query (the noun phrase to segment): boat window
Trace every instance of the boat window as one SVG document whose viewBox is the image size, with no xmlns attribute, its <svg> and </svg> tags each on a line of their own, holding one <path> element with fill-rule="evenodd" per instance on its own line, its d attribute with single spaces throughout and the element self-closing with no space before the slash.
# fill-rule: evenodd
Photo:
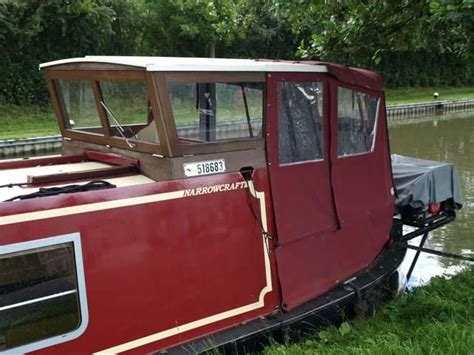
<svg viewBox="0 0 474 355">
<path fill-rule="evenodd" d="M 280 164 L 285 164 L 304 161 L 324 160 L 323 146 L 323 86 L 321 82 L 280 82 L 278 89 L 278 116 L 279 138 L 279 160 Z"/>
<path fill-rule="evenodd" d="M 108 121 L 111 136 L 123 138 L 132 146 L 134 141 L 139 141 L 158 144 L 159 139 L 145 84 L 143 81 L 93 80 L 57 80 L 64 114 L 66 120 L 65 125 L 68 129 L 83 132 L 104 135 L 107 131 L 101 121 L 99 111 Z"/>
<path fill-rule="evenodd" d="M 64 113 L 67 119 L 66 126 L 76 130 L 97 133 L 102 133 L 101 123 L 97 109 L 92 85 L 93 81 L 77 80 L 58 80 L 60 91 L 66 112 Z"/>
<path fill-rule="evenodd" d="M 181 83 L 169 82 L 168 87 L 172 109 L 178 136 L 184 142 L 194 143 L 218 141 L 235 139 L 256 138 L 262 137 L 263 97 L 263 83 L 256 82 L 203 83 Z"/>
<path fill-rule="evenodd" d="M 154 143 L 159 143 L 157 130 L 151 114 L 151 110 L 144 82 L 118 81 L 100 81 L 100 87 L 103 101 L 102 106 L 105 110 L 109 119 L 111 130 L 111 134 L 118 137 L 127 138 Z"/>
<path fill-rule="evenodd" d="M 379 98 L 368 94 L 340 87 L 338 89 L 338 156 L 341 157 L 355 155 L 374 151 L 375 142 L 376 122 L 379 105 Z"/>
<path fill-rule="evenodd" d="M 0 351 L 12 349 L 19 352 L 28 351 L 42 347 L 31 347 L 32 343 L 48 341 L 57 336 L 63 339 L 65 334 L 78 329 L 82 320 L 79 297 L 75 250 L 73 241 L 58 244 L 12 251 L 5 253 L 0 247 Z M 25 349 L 26 344 L 31 346 Z"/>
</svg>

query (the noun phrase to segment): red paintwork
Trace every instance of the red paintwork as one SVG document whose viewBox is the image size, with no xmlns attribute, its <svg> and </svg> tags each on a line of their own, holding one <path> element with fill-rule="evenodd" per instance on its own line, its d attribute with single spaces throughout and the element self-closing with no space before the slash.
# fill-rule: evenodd
<svg viewBox="0 0 474 355">
<path fill-rule="evenodd" d="M 363 88 L 379 92 L 383 91 L 384 83 L 381 76 L 376 72 L 360 68 L 349 67 L 342 65 L 333 63 L 321 62 L 314 62 L 314 64 L 325 65 L 327 68 L 329 73 L 340 83 L 355 86 L 359 89 L 362 87 Z"/>
<path fill-rule="evenodd" d="M 324 293 L 366 266 L 375 258 L 389 238 L 393 210 L 392 182 L 385 111 L 381 108 L 378 119 L 374 153 L 345 158 L 337 158 L 337 85 L 352 88 L 381 97 L 383 109 L 383 83 L 377 73 L 329 64 L 329 73 L 273 73 L 267 77 L 266 136 L 268 168 L 257 169 L 253 175 L 256 190 L 265 192 L 269 234 L 278 238 L 278 246 L 271 254 L 273 291 L 266 295 L 263 307 L 134 349 L 129 353 L 147 353 L 179 344 L 283 309 L 289 310 Z M 262 233 L 254 212 L 259 216 L 259 207 L 246 188 L 158 202 L 0 226 L 0 246 L 4 245 L 75 232 L 81 233 L 89 312 L 89 326 L 80 338 L 36 352 L 43 354 L 90 353 L 102 350 L 219 313 L 255 302 L 265 284 Z M 278 166 L 277 83 L 282 80 L 295 81 L 323 81 L 325 100 L 324 161 Z M 244 181 L 238 172 L 217 175 L 75 194 L 12 202 L 0 205 L 0 216 L 4 216 L 155 194 Z M 96 160 L 116 165 L 139 164 L 132 160 L 95 152 L 87 152 L 82 156 L 35 161 L 41 164 L 65 162 L 69 159 Z M 27 164 L 23 161 L 0 163 L 0 170 L 35 165 L 32 159 Z"/>
<path fill-rule="evenodd" d="M 323 92 L 329 91 L 328 79 L 327 75 L 301 73 L 293 74 L 285 74 L 273 73 L 268 80 L 269 84 L 267 100 L 267 148 L 269 165 L 269 170 L 272 186 L 272 195 L 275 206 L 275 213 L 279 239 L 279 243 L 282 247 L 297 240 L 318 232 L 335 230 L 338 225 L 331 185 L 329 152 L 330 134 L 330 129 L 324 130 L 324 161 L 315 161 L 293 163 L 281 166 L 279 165 L 278 142 L 278 81 L 294 81 L 298 82 L 311 81 L 322 81 L 324 85 Z M 326 100 L 324 110 L 324 127 L 329 127 L 329 102 Z"/>
<path fill-rule="evenodd" d="M 374 259 L 388 240 L 392 221 L 393 197 L 390 192 L 392 184 L 387 132 L 384 110 L 380 110 L 377 127 L 375 151 L 371 153 L 343 158 L 337 158 L 337 86 L 352 87 L 326 76 L 311 74 L 272 74 L 269 80 L 269 92 L 267 125 L 268 129 L 267 146 L 270 173 L 278 237 L 280 246 L 276 252 L 283 298 L 282 303 L 284 309 L 289 310 L 322 294 L 367 265 Z M 331 156 L 324 161 L 300 163 L 286 166 L 278 166 L 277 102 L 276 87 L 279 80 L 296 81 L 323 80 L 326 99 L 330 103 L 330 109 L 326 108 L 325 157 Z M 381 97 L 383 93 L 365 90 L 357 87 L 357 90 Z"/>
<path fill-rule="evenodd" d="M 218 313 L 254 302 L 265 285 L 261 230 L 249 206 L 247 189 L 235 190 L 154 203 L 4 226 L 0 226 L 1 245 L 80 231 L 82 241 L 90 320 L 86 332 L 78 339 L 44 350 L 44 353 L 94 352 Z M 2 211 L 2 216 L 41 210 L 158 193 L 242 181 L 240 174 L 232 173 L 223 175 L 152 184 L 135 187 L 101 191 L 102 194 L 86 193 L 10 203 Z M 169 338 L 150 346 L 150 350 L 164 347 L 233 325 L 237 322 L 270 313 L 278 306 L 278 291 L 266 295 L 265 307 L 251 313 L 222 321 L 182 335 Z M 255 174 L 257 190 L 266 192 L 269 198 L 267 173 L 263 169 Z M 274 279 L 274 290 L 278 290 L 277 280 Z"/>
<path fill-rule="evenodd" d="M 328 72 L 333 78 L 338 80 L 340 83 L 352 85 L 376 91 L 383 91 L 384 85 L 383 79 L 379 73 L 369 70 L 360 68 L 348 67 L 340 64 L 318 61 L 292 61 L 286 60 L 280 61 L 278 62 L 291 63 L 297 63 L 318 65 L 322 65 L 326 67 Z M 259 59 L 259 61 L 275 61 L 271 59 Z M 307 73 L 305 75 L 311 75 L 313 74 Z"/>
</svg>

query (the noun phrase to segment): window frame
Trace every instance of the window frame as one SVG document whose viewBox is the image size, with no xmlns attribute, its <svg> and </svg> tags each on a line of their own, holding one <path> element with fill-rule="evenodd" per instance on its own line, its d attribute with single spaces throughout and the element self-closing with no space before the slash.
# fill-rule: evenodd
<svg viewBox="0 0 474 355">
<path fill-rule="evenodd" d="M 142 70 L 111 70 L 107 71 L 93 70 L 57 70 L 51 69 L 46 72 L 47 84 L 53 104 L 61 133 L 65 139 L 76 140 L 99 145 L 111 146 L 132 151 L 171 156 L 165 138 L 166 136 L 160 126 L 161 117 L 160 112 L 156 110 L 157 106 L 155 103 L 156 98 L 155 87 L 152 75 Z M 102 133 L 98 133 L 88 132 L 71 129 L 68 125 L 67 112 L 59 85 L 59 80 L 80 80 L 91 81 L 96 102 L 100 101 L 102 94 L 100 88 L 100 81 L 116 81 L 143 82 L 148 94 L 148 98 L 153 109 L 153 119 L 157 129 L 160 139 L 160 144 L 156 144 L 142 141 L 137 142 L 133 141 L 135 147 L 131 148 L 128 144 L 126 139 L 111 134 L 111 127 L 105 111 L 99 107 L 97 108 L 101 123 Z"/>
<path fill-rule="evenodd" d="M 375 91 L 358 86 L 337 82 L 335 89 L 335 94 L 336 100 L 335 100 L 336 130 L 334 137 L 336 141 L 335 148 L 335 154 L 337 159 L 351 158 L 371 154 L 375 152 L 376 145 L 378 134 L 377 135 L 379 117 L 381 112 L 380 110 L 382 105 L 383 96 L 383 92 Z M 339 117 L 339 88 L 341 88 L 353 91 L 358 92 L 371 96 L 376 97 L 378 100 L 375 119 L 374 130 L 374 140 L 372 145 L 372 149 L 369 151 L 347 155 L 339 156 L 338 151 L 338 147 L 339 141 L 338 137 L 339 129 L 338 131 Z"/>
<path fill-rule="evenodd" d="M 80 232 L 46 238 L 0 246 L 0 255 L 22 252 L 34 249 L 53 246 L 72 242 L 74 251 L 74 263 L 76 268 L 77 288 L 77 292 L 79 300 L 80 323 L 78 327 L 70 332 L 58 335 L 53 337 L 40 340 L 13 348 L 5 350 L 0 352 L 3 355 L 10 355 L 31 352 L 62 343 L 78 338 L 84 333 L 88 325 L 89 317 L 87 302 L 87 298 L 81 241 Z"/>
<path fill-rule="evenodd" d="M 176 142 L 179 147 L 180 152 L 184 155 L 194 155 L 218 153 L 250 149 L 264 148 L 264 136 L 260 137 L 232 139 L 194 144 L 182 144 L 179 139 L 175 123 L 170 96 L 168 90 L 168 83 L 215 83 L 238 82 L 263 82 L 262 132 L 265 132 L 266 103 L 267 97 L 266 76 L 264 72 L 155 72 L 156 81 L 165 83 L 158 88 L 158 96 L 167 98 L 160 102 L 162 109 L 168 118 L 169 127 L 173 127 L 168 132 L 170 135 L 170 141 Z"/>
</svg>

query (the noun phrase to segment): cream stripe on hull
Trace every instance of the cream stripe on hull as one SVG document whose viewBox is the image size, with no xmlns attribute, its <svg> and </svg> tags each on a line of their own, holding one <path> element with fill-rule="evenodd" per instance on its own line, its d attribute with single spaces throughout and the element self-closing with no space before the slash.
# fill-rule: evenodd
<svg viewBox="0 0 474 355">
<path fill-rule="evenodd" d="M 170 192 L 138 197 L 102 202 L 75 206 L 32 212 L 0 217 L 0 225 L 7 225 L 12 224 L 58 217 L 66 216 L 118 208 L 145 204 L 168 200 L 183 198 L 186 190 L 182 190 L 180 191 Z"/>
<path fill-rule="evenodd" d="M 233 309 L 169 329 L 97 352 L 94 354 L 106 354 L 119 353 L 130 350 L 176 335 L 204 326 L 258 309 L 264 307 L 264 299 L 267 294 L 272 291 L 272 283 L 270 258 L 268 253 L 269 247 L 267 236 L 268 226 L 265 202 L 265 193 L 256 191 L 251 180 L 246 184 L 238 184 L 239 188 L 248 188 L 253 197 L 259 200 L 262 228 L 263 256 L 264 260 L 266 285 L 261 291 L 257 302 Z M 89 204 L 32 212 L 0 217 L 0 226 L 45 219 L 112 209 L 145 204 L 176 199 L 187 198 L 195 194 L 190 194 L 190 190 L 179 190 L 181 191 L 168 192 L 157 194 Z M 218 193 L 222 191 L 228 191 L 229 189 L 221 190 L 222 185 L 208 186 L 207 193 Z"/>
</svg>

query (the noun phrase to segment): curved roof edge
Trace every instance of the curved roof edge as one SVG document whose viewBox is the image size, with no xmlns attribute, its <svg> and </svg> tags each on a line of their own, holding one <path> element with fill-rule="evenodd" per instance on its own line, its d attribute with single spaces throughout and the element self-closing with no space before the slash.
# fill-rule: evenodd
<svg viewBox="0 0 474 355">
<path fill-rule="evenodd" d="M 280 63 L 302 64 L 309 65 L 324 66 L 327 72 L 335 77 L 340 81 L 347 84 L 365 88 L 376 91 L 383 91 L 384 87 L 384 82 L 382 76 L 377 72 L 371 70 L 346 66 L 344 65 L 329 62 L 313 61 L 306 61 L 281 61 Z M 272 59 L 259 59 L 262 61 L 267 61 L 272 62 Z"/>
<path fill-rule="evenodd" d="M 250 72 L 327 72 L 327 68 L 323 65 L 316 65 L 312 63 L 277 61 L 242 59 L 208 58 L 182 57 L 155 57 L 121 56 L 85 56 L 87 57 L 64 59 L 40 64 L 40 69 L 47 68 L 60 65 L 78 63 L 90 63 L 113 64 L 130 66 L 142 68 L 148 71 L 217 71 Z"/>
<path fill-rule="evenodd" d="M 327 67 L 328 72 L 342 82 L 348 84 L 366 88 L 371 90 L 378 91 L 384 91 L 384 82 L 382 76 L 377 72 L 366 69 L 350 67 L 345 66 L 333 63 L 319 62 L 313 62 L 317 65 L 323 65 Z"/>
<path fill-rule="evenodd" d="M 268 59 L 238 59 L 216 58 L 178 57 L 152 57 L 130 56 L 85 56 L 87 57 L 73 58 L 54 61 L 41 64 L 39 68 L 48 68 L 60 65 L 79 63 L 93 63 L 122 65 L 136 67 L 152 72 L 157 71 L 204 71 L 209 72 L 214 71 L 227 72 L 318 72 L 323 73 L 328 72 L 340 81 L 344 83 L 377 91 L 382 91 L 384 87 L 384 83 L 381 75 L 376 72 L 365 69 L 349 67 L 334 63 L 314 61 L 287 61 Z"/>
</svg>

